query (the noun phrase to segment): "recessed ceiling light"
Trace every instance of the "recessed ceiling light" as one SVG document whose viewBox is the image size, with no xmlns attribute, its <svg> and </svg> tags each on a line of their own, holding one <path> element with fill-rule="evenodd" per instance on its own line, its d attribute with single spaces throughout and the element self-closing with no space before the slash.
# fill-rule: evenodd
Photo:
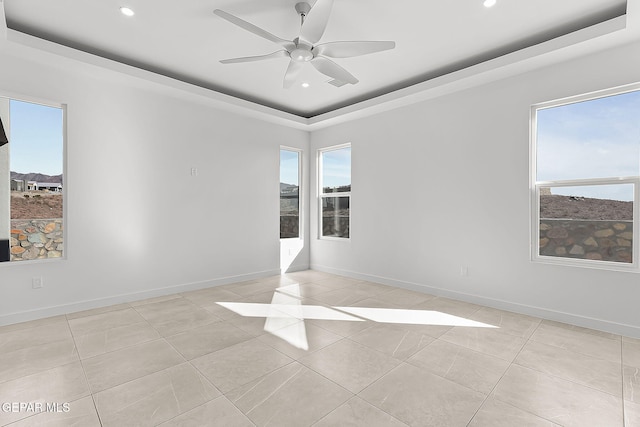
<svg viewBox="0 0 640 427">
<path fill-rule="evenodd" d="M 122 14 L 129 17 L 134 16 L 135 13 L 131 8 L 127 7 L 120 7 L 120 10 Z"/>
<path fill-rule="evenodd" d="M 496 0 L 485 0 L 483 4 L 485 7 L 489 8 L 495 5 L 496 4 Z"/>
<path fill-rule="evenodd" d="M 310 85 L 309 83 L 305 82 L 300 85 L 304 88 L 308 88 Z"/>
</svg>

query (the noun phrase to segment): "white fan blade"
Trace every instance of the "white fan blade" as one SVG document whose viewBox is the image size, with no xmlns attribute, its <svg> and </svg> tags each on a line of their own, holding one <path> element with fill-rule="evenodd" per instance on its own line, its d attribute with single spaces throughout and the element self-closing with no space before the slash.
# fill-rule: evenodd
<svg viewBox="0 0 640 427">
<path fill-rule="evenodd" d="M 280 38 L 252 24 L 226 12 L 219 9 L 215 9 L 214 14 L 252 33 L 275 43 L 283 47 L 288 50 L 295 48 L 293 42 Z"/>
<path fill-rule="evenodd" d="M 283 57 L 289 57 L 289 53 L 285 50 L 280 50 L 269 54 L 256 56 L 244 57 L 223 60 L 219 61 L 224 64 L 239 63 L 259 61 L 264 60 Z"/>
<path fill-rule="evenodd" d="M 321 73 L 327 76 L 340 81 L 349 83 L 354 84 L 358 83 L 358 79 L 351 74 L 339 65 L 332 61 L 327 58 L 318 56 L 311 60 L 311 64 Z"/>
<path fill-rule="evenodd" d="M 302 69 L 304 63 L 292 61 L 290 61 L 289 65 L 286 72 L 284 79 L 283 86 L 285 89 L 289 89 L 296 81 Z"/>
<path fill-rule="evenodd" d="M 330 15 L 333 3 L 333 0 L 317 0 L 314 5 L 308 13 L 301 28 L 300 38 L 313 45 L 317 43 L 321 38 L 326 28 Z"/>
<path fill-rule="evenodd" d="M 359 56 L 392 49 L 395 48 L 395 42 L 391 41 L 344 41 L 340 42 L 333 42 L 325 43 L 315 46 L 311 51 L 316 55 L 322 55 L 333 58 L 346 58 Z"/>
</svg>

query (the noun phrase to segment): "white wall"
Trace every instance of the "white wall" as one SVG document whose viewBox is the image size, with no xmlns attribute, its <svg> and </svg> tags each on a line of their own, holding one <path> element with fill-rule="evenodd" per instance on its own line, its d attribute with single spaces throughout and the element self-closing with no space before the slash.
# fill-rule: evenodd
<svg viewBox="0 0 640 427">
<path fill-rule="evenodd" d="M 529 252 L 529 113 L 531 104 L 640 81 L 640 45 L 635 44 L 572 61 L 312 133 L 311 154 L 321 147 L 352 142 L 352 221 L 350 242 L 317 240 L 317 211 L 312 211 L 311 224 L 312 235 L 311 262 L 313 268 L 426 291 L 577 324 L 640 337 L 640 274 L 575 268 L 531 263 Z M 468 276 L 460 276 L 462 266 L 468 267 Z"/>
<path fill-rule="evenodd" d="M 0 267 L 0 324 L 8 323 L 209 285 L 279 273 L 279 150 L 281 144 L 308 150 L 309 133 L 243 117 L 214 108 L 204 100 L 127 76 L 7 42 L 0 46 L 0 95 L 29 100 L 40 99 L 67 105 L 67 167 L 65 175 L 66 221 L 65 261 L 4 263 Z M 309 266 L 308 245 L 298 257 L 297 266 Z M 44 289 L 32 290 L 31 281 L 34 276 L 44 276 Z M 198 177 L 190 176 L 191 167 L 198 167 Z"/>
<path fill-rule="evenodd" d="M 65 178 L 67 228 L 65 261 L 0 264 L 0 324 L 7 323 L 279 272 L 278 205 L 279 145 L 303 148 L 309 164 L 304 173 L 315 190 L 315 149 L 351 141 L 353 153 L 352 241 L 317 241 L 317 215 L 314 194 L 308 194 L 310 238 L 295 263 L 298 269 L 310 264 L 320 269 L 426 291 L 640 337 L 640 275 L 530 263 L 529 259 L 529 106 L 534 103 L 638 81 L 640 67 L 639 45 L 624 47 L 312 133 L 310 150 L 308 133 L 221 111 L 206 102 L 120 74 L 20 46 L 0 44 L 0 95 L 31 100 L 39 99 L 68 104 L 68 165 Z M 31 278 L 43 275 L 45 288 L 31 290 Z M 190 167 L 198 167 L 199 177 L 190 177 Z M 468 266 L 469 276 L 461 277 L 460 266 Z"/>
</svg>

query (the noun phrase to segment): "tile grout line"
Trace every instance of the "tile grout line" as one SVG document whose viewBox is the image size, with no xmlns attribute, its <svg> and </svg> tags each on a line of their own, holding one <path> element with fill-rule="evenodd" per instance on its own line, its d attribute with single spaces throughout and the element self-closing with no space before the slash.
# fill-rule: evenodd
<svg viewBox="0 0 640 427">
<path fill-rule="evenodd" d="M 354 397 L 356 394 L 318 372 L 294 358 L 282 352 L 278 349 L 269 345 L 268 343 L 262 343 L 292 360 L 290 362 L 263 375 L 245 384 L 228 391 L 227 394 L 253 382 L 263 379 L 274 372 L 292 364 L 297 363 L 302 370 L 306 369 L 312 372 L 330 382 L 336 386 L 341 388 L 348 392 L 351 396 L 343 402 L 323 416 L 321 419 L 327 416 L 335 410 Z M 288 379 L 285 383 L 278 387 L 278 389 L 282 388 L 287 383 L 300 373 L 300 369 L 295 375 Z M 308 354 L 312 354 L 334 343 L 328 345 Z M 275 391 L 261 402 L 262 403 L 275 393 Z M 244 415 L 248 418 L 248 415 L 238 408 Z M 341 339 L 335 342 L 336 343 L 346 338 L 341 336 Z M 228 397 L 227 399 L 233 404 L 233 403 Z M 314 422 L 315 425 L 320 419 Z M 247 412 L 251 412 L 255 407 Z M 222 394 L 226 397 L 225 393 Z"/>
<path fill-rule="evenodd" d="M 393 359 L 398 360 L 400 363 L 392 368 L 381 376 L 365 387 L 359 392 L 353 395 L 357 397 L 380 410 L 395 419 L 398 419 L 383 409 L 377 406 L 373 403 L 366 400 L 360 397 L 360 393 L 365 390 L 371 387 L 376 383 L 404 364 L 423 370 L 423 368 L 414 365 L 408 361 L 409 357 L 403 360 L 394 358 L 393 356 L 388 356 Z M 386 354 L 353 340 L 351 336 L 347 337 L 343 337 L 342 340 L 348 340 L 349 341 L 360 345 L 370 350 L 387 356 Z M 448 379 L 437 374 L 432 374 L 437 376 L 445 380 L 461 386 L 466 388 L 472 391 L 484 394 L 468 387 Z M 303 365 L 326 378 L 328 380 L 333 382 L 331 379 L 327 378 L 322 374 L 316 371 L 311 367 Z M 429 336 L 435 339 L 429 344 L 423 348 L 428 348 L 432 344 L 440 339 L 433 337 Z M 472 313 L 472 314 L 480 310 L 483 307 L 480 307 Z M 327 346 L 328 347 L 337 343 L 341 340 L 340 340 Z M 363 331 L 373 327 L 373 325 L 369 327 L 364 329 Z M 481 404 L 478 409 L 483 405 Z M 468 350 L 476 351 L 472 349 Z M 481 354 L 483 352 L 477 352 Z M 422 349 L 417 351 L 424 350 Z"/>
<path fill-rule="evenodd" d="M 342 406 L 355 398 L 356 398 L 378 410 L 390 417 L 404 426 L 409 427 L 409 425 L 400 420 L 391 414 L 379 408 L 367 401 L 360 397 L 359 394 L 355 394 L 346 401 L 338 406 L 334 409 L 316 421 L 309 427 L 315 426 L 323 420 L 328 417 L 335 412 Z"/>
<path fill-rule="evenodd" d="M 250 422 L 255 425 L 251 419 L 230 399 L 217 387 L 208 379 L 204 373 L 197 368 L 197 367 L 191 362 L 199 357 L 197 357 L 186 361 L 197 373 L 201 377 L 206 381 L 213 387 L 220 392 L 220 397 L 224 397 L 228 401 Z M 214 398 L 198 406 L 203 406 L 218 398 Z M 180 353 L 173 345 L 169 341 L 169 345 L 176 351 Z M 220 349 L 213 352 L 206 354 L 212 354 L 225 349 Z M 247 341 L 243 341 L 243 342 L 235 344 L 233 345 L 241 344 Z M 180 414 L 173 418 L 175 418 L 183 414 Z M 226 348 L 233 347 L 232 346 L 224 347 Z"/>
<path fill-rule="evenodd" d="M 397 419 L 404 424 L 404 422 L 377 405 L 375 403 L 368 400 L 361 396 L 361 393 L 372 387 L 377 383 L 390 374 L 401 367 L 404 363 L 410 366 L 414 366 L 403 360 L 401 363 L 394 367 L 379 378 L 374 381 L 358 393 L 354 395 L 361 399 L 365 402 L 376 408 L 395 419 Z"/>
<path fill-rule="evenodd" d="M 108 351 L 85 358 L 81 358 L 78 351 L 78 355 L 80 360 L 86 360 L 101 356 L 137 346 L 137 345 L 144 344 L 152 342 L 157 341 L 164 338 L 152 324 L 135 310 L 135 307 L 130 307 L 122 310 L 118 310 L 102 313 L 98 313 L 94 315 L 87 316 L 82 318 L 90 317 L 98 315 L 131 309 L 135 311 L 143 320 L 139 322 L 131 323 L 124 325 L 117 326 L 116 328 L 123 327 L 129 327 L 137 324 L 144 323 L 150 326 L 155 331 L 159 333 L 157 338 L 139 342 L 135 344 L 128 345 L 123 347 Z M 77 350 L 77 345 L 75 337 L 71 329 L 72 336 L 74 340 L 74 344 Z M 116 329 L 114 328 L 108 328 L 103 331 L 98 332 L 105 332 L 111 329 Z M 76 320 L 75 318 L 70 320 Z M 69 323 L 70 330 L 71 328 Z"/>
<path fill-rule="evenodd" d="M 170 346 L 170 347 L 185 361 L 173 366 L 177 366 L 187 361 L 185 357 L 170 344 L 149 321 L 136 310 L 131 304 L 127 303 L 129 307 L 122 310 L 131 309 L 143 319 L 143 322 L 137 322 L 133 324 L 142 323 L 146 323 L 157 332 L 159 337 L 155 339 L 135 344 L 100 354 L 87 358 L 88 359 L 101 356 L 140 345 L 162 340 Z M 147 374 L 141 377 L 133 378 L 129 380 L 97 392 L 93 391 L 89 382 L 84 365 L 83 361 L 78 352 L 78 357 L 90 392 L 99 421 L 102 427 L 104 425 L 100 413 L 97 409 L 97 405 L 95 399 L 96 394 L 127 384 L 145 377 L 172 368 L 170 367 L 153 372 Z M 67 324 L 73 338 L 75 347 L 77 348 L 76 339 L 70 326 L 68 318 L 67 320 Z M 118 310 L 95 314 L 98 315 L 108 313 L 112 313 Z"/>
<path fill-rule="evenodd" d="M 352 392 L 352 391 L 341 385 L 312 368 L 295 359 L 290 363 L 298 363 L 302 368 L 310 371 L 328 381 L 334 385 L 346 391 L 350 396 L 344 401 L 340 403 L 334 408 L 322 417 L 314 422 L 315 425 L 320 419 L 324 418 L 350 400 L 358 394 Z M 336 343 L 347 338 L 343 338 L 333 343 L 329 345 L 331 345 Z"/>
<path fill-rule="evenodd" d="M 146 323 L 157 332 L 159 336 L 158 340 L 162 339 L 175 351 L 183 358 L 184 362 L 179 364 L 186 363 L 190 366 L 196 372 L 197 372 L 200 377 L 209 384 L 220 393 L 220 396 L 206 401 L 192 409 L 190 411 L 197 408 L 205 405 L 215 400 L 220 397 L 224 397 L 228 401 L 250 422 L 255 425 L 240 409 L 229 399 L 227 398 L 225 394 L 214 385 L 192 362 L 195 358 L 190 360 L 185 357 L 172 343 L 165 339 L 168 337 L 163 337 L 158 329 L 141 314 L 135 307 L 141 307 L 147 304 L 143 304 L 136 306 L 129 304 L 131 309 L 133 309 L 137 314 L 141 316 L 145 323 Z M 176 293 L 177 297 L 172 299 L 183 299 L 193 304 L 193 302 L 186 298 L 180 293 Z M 167 422 L 178 417 L 184 413 L 180 413 L 176 415 L 176 416 L 162 422 Z M 228 322 L 225 319 L 220 318 L 220 323 Z M 173 335 L 176 335 L 184 332 L 188 332 L 189 330 L 179 332 Z M 134 379 L 126 382 L 122 384 L 125 384 L 136 380 Z M 238 294 L 240 299 L 244 299 L 248 297 L 243 297 Z M 215 353 L 217 351 L 224 350 L 220 349 L 213 352 L 207 354 Z M 128 346 L 125 348 L 130 348 L 136 345 Z M 157 372 L 160 372 L 170 368 L 166 368 Z M 144 341 L 147 342 L 156 341 L 155 339 L 150 341 Z M 201 309 L 202 307 L 197 306 Z M 256 338 L 255 336 L 251 339 Z M 122 385 L 121 383 L 117 386 Z M 94 404 L 95 406 L 95 399 Z"/>
<path fill-rule="evenodd" d="M 543 417 L 524 409 L 506 402 L 504 402 L 495 397 L 494 392 L 497 387 L 511 367 L 515 364 L 515 361 L 529 341 L 530 341 L 532 336 L 542 323 L 540 321 L 536 327 L 525 341 L 518 352 L 514 357 L 507 368 L 492 388 L 474 414 L 467 425 L 467 427 L 469 426 L 480 410 L 488 400 L 491 397 L 499 401 L 536 417 L 550 422 L 555 425 L 556 424 L 549 420 Z"/>
<path fill-rule="evenodd" d="M 581 355 L 601 360 L 605 360 L 610 362 L 617 363 L 616 361 L 612 361 L 603 357 L 596 356 L 579 351 L 559 346 L 555 344 L 542 341 L 535 339 L 530 339 L 531 341 L 542 344 L 557 348 L 562 350 L 575 352 Z M 586 335 L 590 337 L 595 337 L 605 339 L 611 341 L 618 341 L 613 339 L 591 334 L 576 330 L 561 328 L 563 327 L 557 327 L 553 325 L 548 325 L 568 331 L 572 333 L 577 333 Z M 540 324 L 541 326 L 544 322 L 544 319 Z M 622 336 L 618 335 L 622 340 Z M 533 333 L 531 336 L 533 337 Z"/>
<path fill-rule="evenodd" d="M 297 363 L 302 369 L 306 369 L 310 371 L 349 393 L 351 396 L 341 403 L 335 408 L 327 413 L 322 418 L 326 417 L 332 412 L 357 395 L 343 386 L 337 383 L 311 367 L 290 356 L 276 348 L 271 346 L 269 343 L 263 343 L 281 354 L 291 359 L 289 363 L 273 370 L 257 378 L 246 384 L 237 387 L 226 393 L 231 392 L 250 383 L 266 377 L 276 371 L 292 364 Z M 348 337 L 341 337 L 340 339 L 321 348 L 307 354 L 303 357 L 313 354 L 325 348 L 344 340 L 348 340 Z M 238 408 L 244 415 L 248 417 L 243 411 Z M 320 421 L 318 419 L 314 424 Z M 226 397 L 225 393 L 222 394 Z M 230 401 L 232 400 L 226 398 Z"/>
<path fill-rule="evenodd" d="M 73 362 L 65 363 L 59 365 L 53 366 L 35 371 L 18 377 L 1 380 L 0 378 L 0 385 L 26 377 L 51 370 L 61 366 L 63 366 Z M 45 345 L 49 345 L 65 341 L 63 340 L 58 340 L 42 344 L 31 346 L 23 347 L 19 349 L 13 350 L 7 353 L 11 353 L 21 351 L 35 347 L 39 347 Z M 34 326 L 33 328 L 29 328 L 19 331 L 22 333 L 31 329 L 39 328 L 39 326 Z M 75 348 L 75 341 L 74 343 L 74 350 Z M 14 332 L 19 332 L 17 331 L 11 331 Z"/>
<path fill-rule="evenodd" d="M 549 377 L 561 380 L 582 387 L 617 398 L 623 399 L 622 394 L 620 397 L 607 391 L 602 390 L 595 387 L 591 385 L 578 382 L 574 379 L 570 379 L 550 373 L 545 372 L 535 368 L 529 366 L 521 365 L 515 362 L 515 358 L 512 365 L 513 365 L 539 373 Z M 574 352 L 583 356 L 590 357 L 594 359 L 611 363 L 616 363 L 609 360 L 599 358 L 588 355 L 582 354 L 584 353 Z M 558 349 L 568 351 L 573 351 L 567 349 L 555 346 L 551 346 Z M 534 342 L 540 344 L 545 344 L 538 341 L 532 340 Z M 550 346 L 552 345 L 546 344 Z"/>
<path fill-rule="evenodd" d="M 214 351 L 188 360 L 171 342 L 166 341 L 177 353 L 181 355 L 190 366 L 206 381 L 213 387 L 221 393 L 219 397 L 223 397 L 228 401 L 250 422 L 255 425 L 251 419 L 223 392 L 210 381 L 203 372 L 198 369 L 192 362 L 197 358 L 212 354 L 246 342 L 259 337 L 253 336 L 249 340 L 243 341 Z M 292 361 L 279 368 L 273 370 L 253 380 L 254 381 L 265 377 L 275 371 L 291 364 L 298 361 L 272 347 L 266 343 L 262 343 L 287 357 Z M 236 327 L 227 320 L 221 318 L 221 322 L 214 322 L 217 323 L 228 323 L 229 326 Z M 216 399 L 214 398 L 198 406 L 198 407 L 203 406 Z M 243 386 L 243 384 L 229 391 L 229 392 L 237 389 Z M 175 335 L 189 331 L 187 330 L 173 335 Z M 173 419 L 181 415 L 180 414 L 172 418 Z M 237 328 L 241 331 L 243 329 Z M 250 333 L 243 331 L 250 335 Z"/>
<path fill-rule="evenodd" d="M 88 378 L 84 365 L 83 360 L 80 356 L 77 345 L 76 338 L 70 325 L 68 317 L 65 314 L 66 323 L 73 340 L 76 351 L 81 368 L 83 372 L 84 378 L 89 392 L 89 396 L 91 397 L 94 409 L 98 418 L 98 421 L 102 427 L 103 425 L 102 419 L 97 407 L 97 405 L 95 400 L 95 396 Z"/>
</svg>

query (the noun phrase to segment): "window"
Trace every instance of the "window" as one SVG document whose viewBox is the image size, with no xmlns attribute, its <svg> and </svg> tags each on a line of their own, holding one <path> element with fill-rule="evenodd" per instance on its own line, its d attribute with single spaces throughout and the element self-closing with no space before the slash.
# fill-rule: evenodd
<svg viewBox="0 0 640 427">
<path fill-rule="evenodd" d="M 537 261 L 627 270 L 638 269 L 638 209 L 640 175 L 640 91 L 637 86 L 624 91 L 618 89 L 532 107 L 532 219 L 532 258 Z"/>
<path fill-rule="evenodd" d="M 350 238 L 350 210 L 351 188 L 351 146 L 348 144 L 319 151 L 319 183 L 320 205 L 320 237 Z"/>
<path fill-rule="evenodd" d="M 297 150 L 284 148 L 280 150 L 280 238 L 300 238 L 300 175 L 301 152 Z"/>
<path fill-rule="evenodd" d="M 0 261 L 22 261 L 40 259 L 62 258 L 64 251 L 63 196 L 64 190 L 63 167 L 64 120 L 62 108 L 49 106 L 0 97 L 0 114 L 7 142 L 0 136 L 0 207 Z"/>
</svg>

